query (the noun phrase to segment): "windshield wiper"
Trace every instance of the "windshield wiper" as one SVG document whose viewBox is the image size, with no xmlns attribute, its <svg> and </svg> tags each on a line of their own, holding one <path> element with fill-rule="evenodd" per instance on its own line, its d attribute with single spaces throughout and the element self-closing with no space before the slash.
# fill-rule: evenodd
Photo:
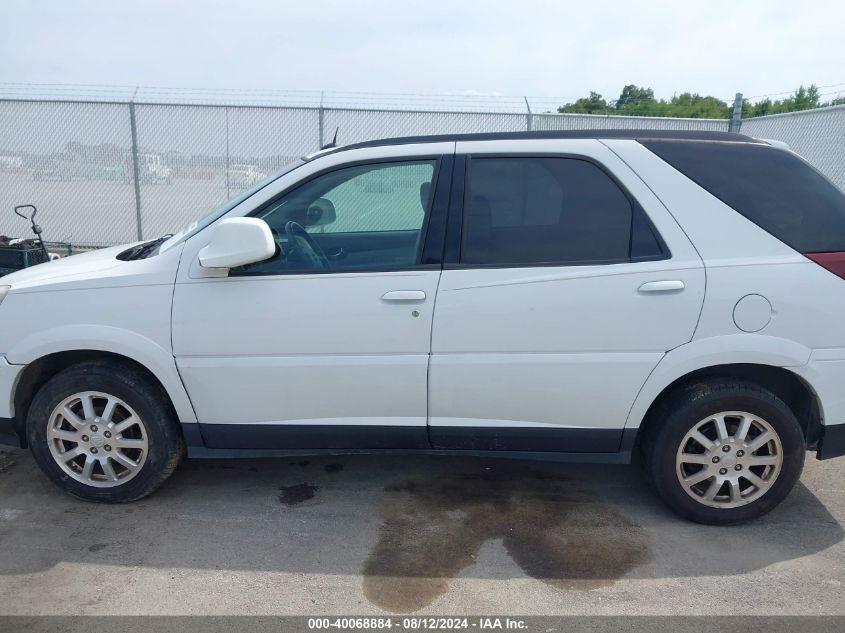
<svg viewBox="0 0 845 633">
<path fill-rule="evenodd" d="M 173 234 L 168 234 L 154 240 L 140 244 L 120 254 L 118 258 L 125 261 L 143 259 L 150 256 L 162 244 L 173 236 Z"/>
</svg>

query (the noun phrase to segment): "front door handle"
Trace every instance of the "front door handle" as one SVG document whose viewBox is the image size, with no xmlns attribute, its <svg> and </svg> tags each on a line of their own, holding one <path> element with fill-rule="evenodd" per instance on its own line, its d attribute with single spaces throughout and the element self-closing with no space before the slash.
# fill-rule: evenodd
<svg viewBox="0 0 845 633">
<path fill-rule="evenodd" d="M 665 293 L 678 292 L 684 290 L 685 286 L 684 282 L 680 280 L 662 280 L 643 283 L 638 289 L 638 292 L 643 293 Z"/>
<path fill-rule="evenodd" d="M 384 293 L 381 298 L 383 301 L 390 302 L 416 302 L 423 301 L 427 298 L 425 292 L 420 290 L 395 290 Z"/>
</svg>

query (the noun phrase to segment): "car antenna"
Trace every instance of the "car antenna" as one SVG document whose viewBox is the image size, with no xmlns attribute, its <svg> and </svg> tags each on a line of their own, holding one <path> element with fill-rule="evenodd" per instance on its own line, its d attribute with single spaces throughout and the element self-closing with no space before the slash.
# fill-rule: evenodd
<svg viewBox="0 0 845 633">
<path fill-rule="evenodd" d="M 329 143 L 325 145 L 320 148 L 322 152 L 322 150 L 331 149 L 337 147 L 337 140 L 339 129 L 339 127 L 337 127 L 332 141 Z"/>
</svg>

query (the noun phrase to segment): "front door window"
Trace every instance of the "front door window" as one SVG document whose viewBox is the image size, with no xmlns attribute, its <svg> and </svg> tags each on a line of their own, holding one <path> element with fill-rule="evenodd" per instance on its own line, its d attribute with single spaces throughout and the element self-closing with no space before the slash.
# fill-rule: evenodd
<svg viewBox="0 0 845 633">
<path fill-rule="evenodd" d="M 319 176 L 276 200 L 255 215 L 269 224 L 279 247 L 277 255 L 270 260 L 246 266 L 234 272 L 257 274 L 327 272 L 357 270 L 392 270 L 410 268 L 418 262 L 426 217 L 430 204 L 436 160 L 381 163 L 348 167 Z"/>
</svg>

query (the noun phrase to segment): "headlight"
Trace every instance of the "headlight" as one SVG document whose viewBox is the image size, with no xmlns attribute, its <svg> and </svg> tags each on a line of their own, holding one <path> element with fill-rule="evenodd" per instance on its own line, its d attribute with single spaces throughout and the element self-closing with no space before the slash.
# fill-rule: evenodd
<svg viewBox="0 0 845 633">
<path fill-rule="evenodd" d="M 11 287 L 12 286 L 6 285 L 0 285 L 0 302 L 1 304 L 3 300 L 7 294 Z"/>
</svg>

